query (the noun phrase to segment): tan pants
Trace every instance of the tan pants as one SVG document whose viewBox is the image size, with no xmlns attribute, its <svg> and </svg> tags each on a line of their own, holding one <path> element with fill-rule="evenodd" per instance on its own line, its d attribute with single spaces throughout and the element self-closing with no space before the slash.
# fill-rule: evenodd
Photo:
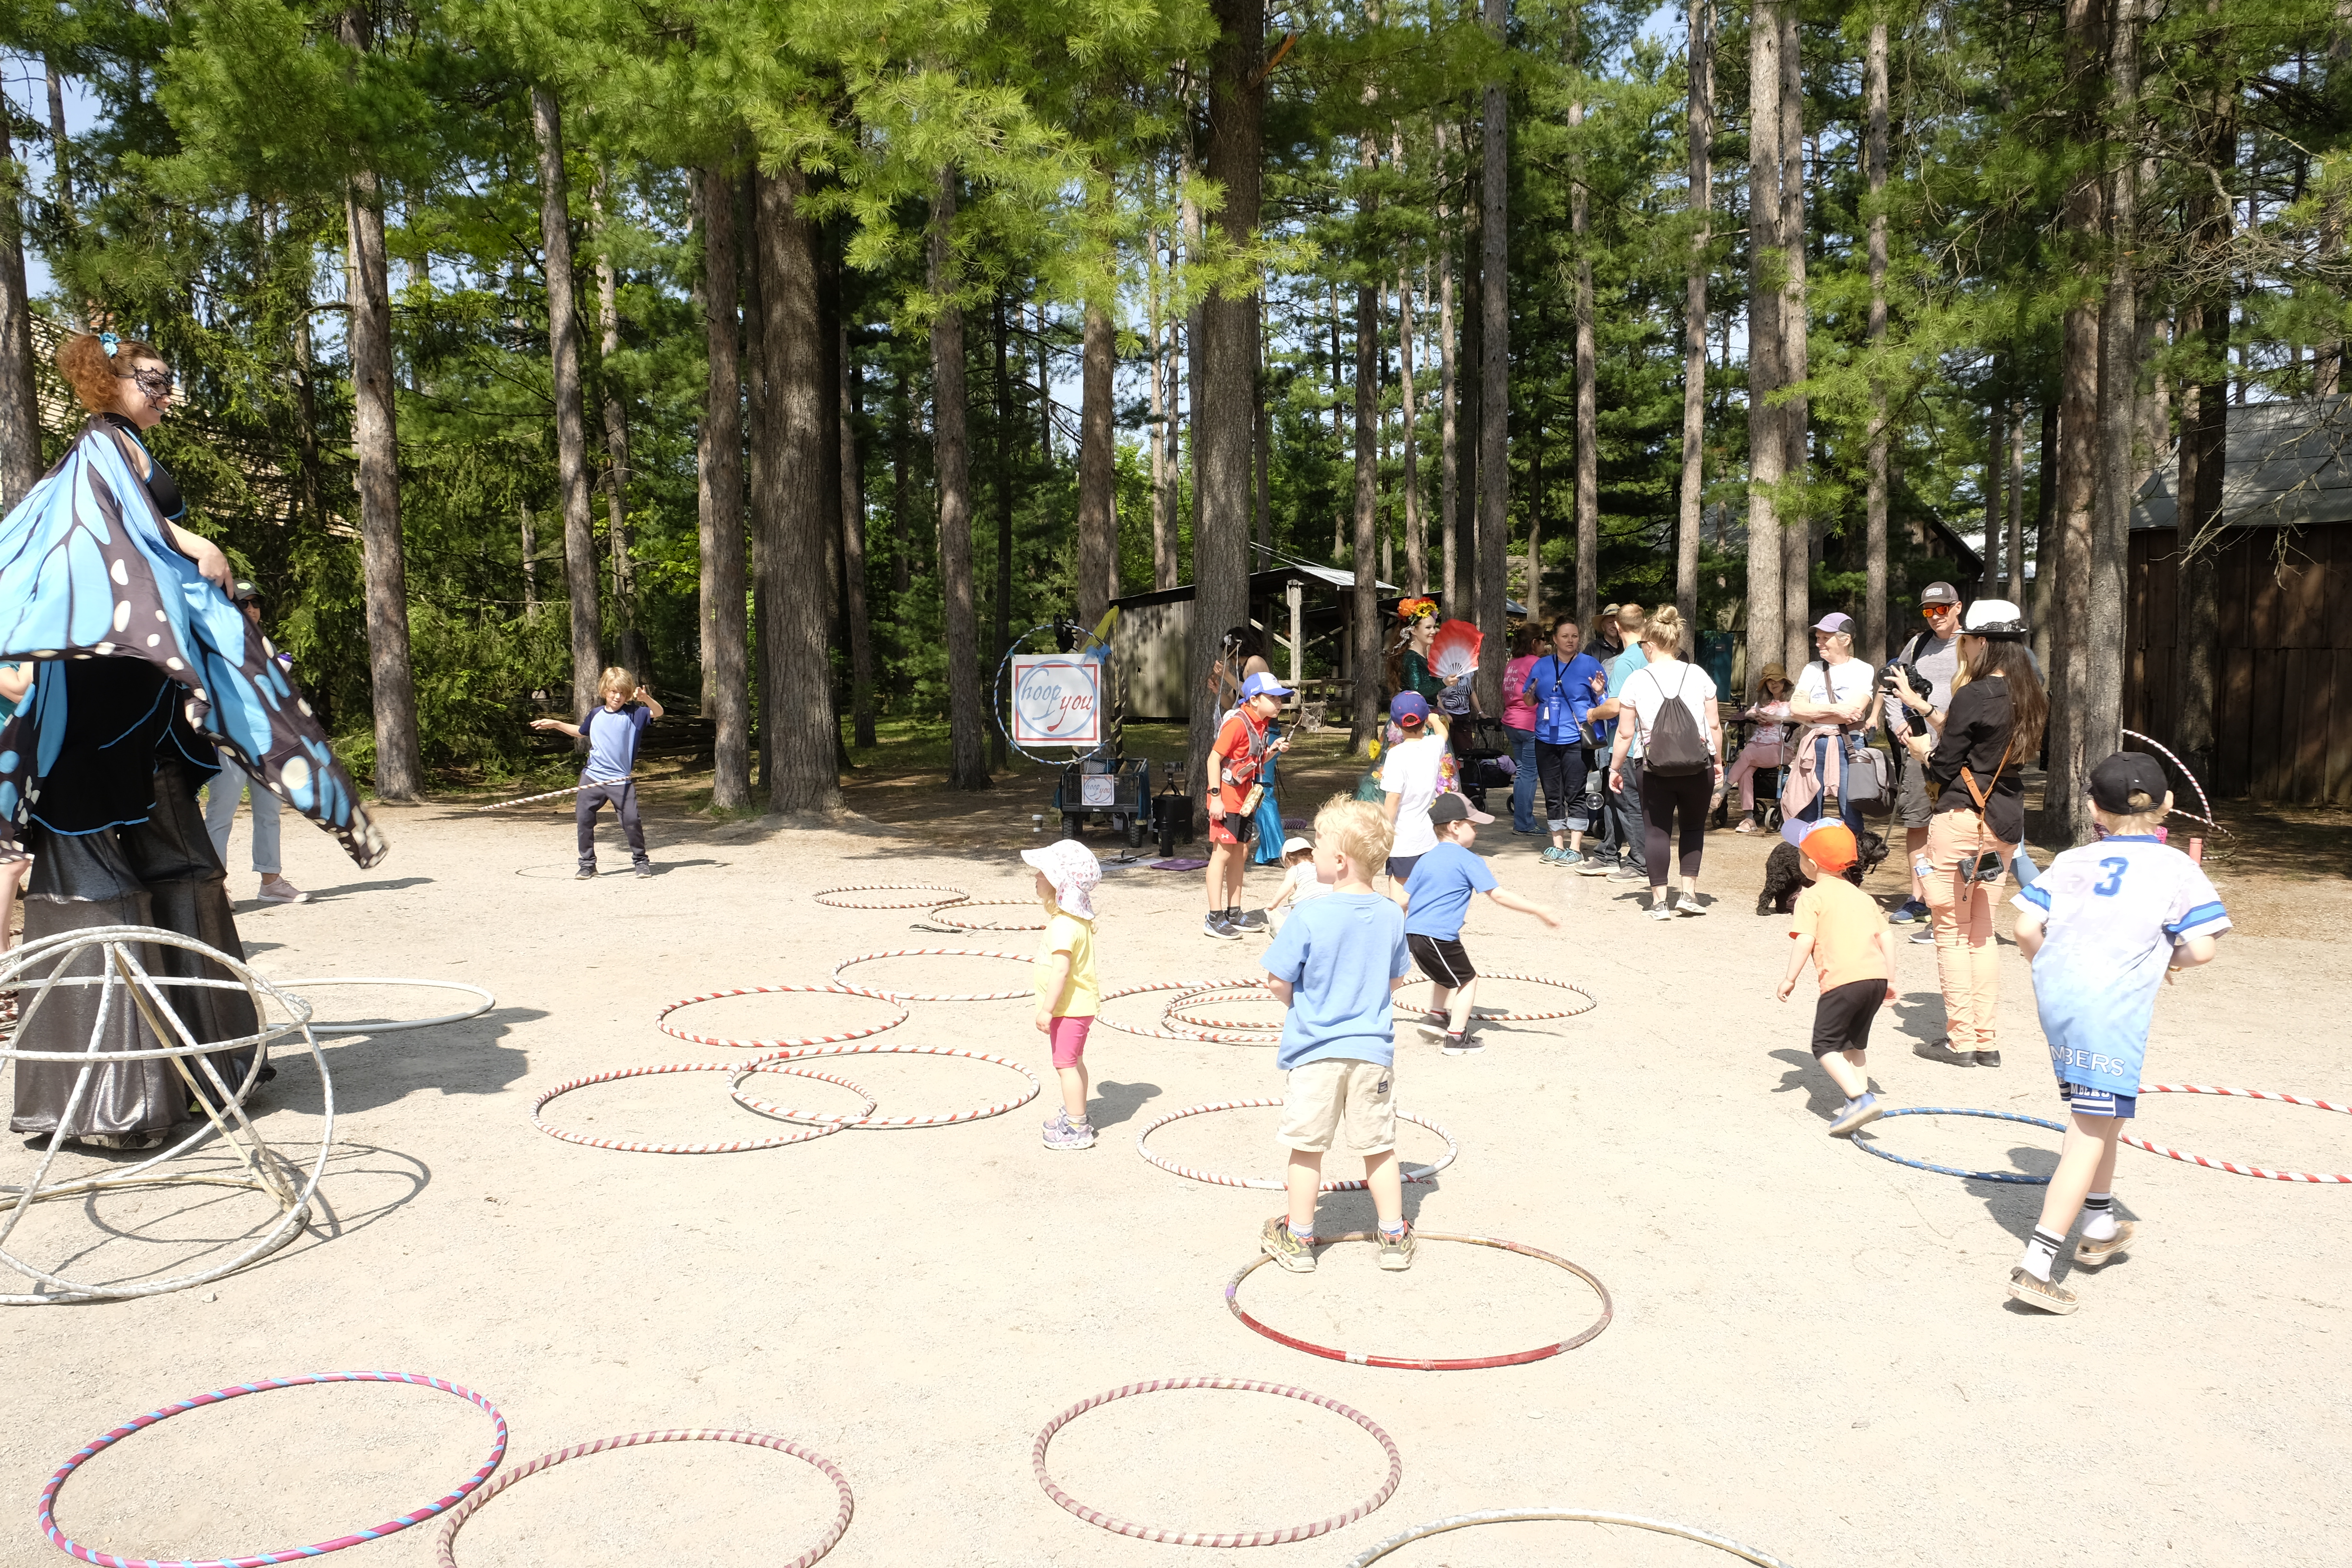
<svg viewBox="0 0 2352 1568">
<path fill-rule="evenodd" d="M 1992 904 L 2005 890 L 2009 864 L 2017 846 L 1998 840 L 1969 811 L 1937 811 L 1930 825 L 1926 847 L 1933 872 L 1922 879 L 1935 937 L 1940 987 L 1946 1005 L 1950 1050 L 1959 1052 L 1996 1049 L 1995 1024 L 1998 998 L 1998 950 L 1993 932 Z M 2002 871 L 1990 881 L 1963 883 L 1959 868 L 1986 850 L 1999 855 Z"/>
</svg>

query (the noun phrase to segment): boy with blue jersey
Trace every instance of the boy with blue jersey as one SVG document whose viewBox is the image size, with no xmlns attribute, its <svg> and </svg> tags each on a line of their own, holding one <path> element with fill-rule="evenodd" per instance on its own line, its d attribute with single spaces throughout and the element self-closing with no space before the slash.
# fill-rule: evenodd
<svg viewBox="0 0 2352 1568">
<path fill-rule="evenodd" d="M 1414 962 L 1433 984 L 1431 1014 L 1445 1020 L 1416 1026 L 1424 1036 L 1440 1043 L 1445 1056 L 1474 1054 L 1485 1048 L 1467 1037 L 1477 975 L 1459 938 L 1473 894 L 1482 892 L 1502 907 L 1531 914 L 1556 930 L 1561 922 L 1550 910 L 1501 889 L 1488 863 L 1472 851 L 1476 824 L 1494 820 L 1471 807 L 1465 796 L 1451 793 L 1439 795 L 1429 809 L 1439 843 L 1418 859 L 1406 884 L 1406 942 Z"/>
<path fill-rule="evenodd" d="M 1287 1213 L 1268 1219 L 1261 1232 L 1261 1248 L 1285 1269 L 1307 1273 L 1316 1268 L 1314 1226 L 1323 1154 L 1339 1135 L 1363 1159 L 1379 1223 L 1379 1267 L 1392 1271 L 1410 1268 L 1415 1245 L 1402 1214 L 1401 1178 L 1394 1153 L 1392 994 L 1412 973 L 1401 909 L 1372 888 L 1370 878 L 1389 859 L 1393 830 L 1381 806 L 1337 797 L 1318 812 L 1314 857 L 1318 876 L 1332 891 L 1298 907 L 1284 923 L 1263 958 L 1267 990 L 1286 1008 L 1276 1063 L 1287 1076 L 1279 1142 L 1287 1147 Z"/>
<path fill-rule="evenodd" d="M 2111 1187 L 2122 1122 L 2134 1116 L 2156 994 L 2175 971 L 2208 963 L 2231 922 L 2215 890 L 2194 860 L 2160 842 L 2157 829 L 2173 804 L 2159 763 L 2145 753 L 2117 752 L 2092 771 L 2090 791 L 2100 840 L 2060 854 L 2032 885 L 2016 894 L 2016 941 L 2032 964 L 2037 1007 L 2071 1121 L 2036 1228 L 2011 1277 L 2008 1296 L 2040 1310 L 2066 1315 L 2077 1310 L 2077 1297 L 2050 1280 L 2057 1254 L 2079 1211 L 2089 1210 L 2075 1263 L 2098 1266 L 2126 1251 L 2136 1227 L 2114 1215 Z"/>
<path fill-rule="evenodd" d="M 532 728 L 557 731 L 588 743 L 588 756 L 575 797 L 576 835 L 579 861 L 576 879 L 592 880 L 597 877 L 593 831 L 603 805 L 612 804 L 631 851 L 635 873 L 640 879 L 654 875 L 646 849 L 632 774 L 640 738 L 650 721 L 663 717 L 664 709 L 625 668 L 612 667 L 603 671 L 599 685 L 600 706 L 586 712 L 577 725 L 549 719 L 533 720 Z"/>
</svg>

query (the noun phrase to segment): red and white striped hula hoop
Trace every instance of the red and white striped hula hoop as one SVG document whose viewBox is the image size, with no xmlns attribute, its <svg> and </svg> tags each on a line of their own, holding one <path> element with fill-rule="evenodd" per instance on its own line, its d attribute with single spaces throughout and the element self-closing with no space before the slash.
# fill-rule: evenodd
<svg viewBox="0 0 2352 1568">
<path fill-rule="evenodd" d="M 1262 986 L 1240 984 L 1209 986 L 1175 995 L 1161 1008 L 1161 1026 L 1180 1030 L 1192 1029 L 1214 1031 L 1223 1036 L 1233 1033 L 1260 1034 L 1268 1037 L 1262 1043 L 1278 1043 L 1283 1023 L 1278 1017 L 1269 1025 L 1204 1016 L 1198 1010 L 1208 1005 L 1244 1005 L 1255 1003 L 1280 1005 Z"/>
<path fill-rule="evenodd" d="M 879 1034 L 907 1022 L 909 1013 L 887 994 L 864 987 L 834 984 L 781 984 L 729 989 L 686 997 L 666 1005 L 656 1017 L 657 1028 L 673 1037 L 702 1045 L 762 1050 L 790 1050 L 815 1045 L 844 1043 Z M 689 1034 L 665 1022 L 673 1012 L 694 1005 L 730 997 L 770 994 L 811 994 L 852 995 L 882 1001 L 898 1009 L 898 1016 L 882 1024 L 856 1030 L 793 1038 L 769 1039 L 742 1039 Z"/>
<path fill-rule="evenodd" d="M 829 978 L 840 984 L 843 971 L 858 963 L 910 956 L 971 956 L 1010 961 L 1030 965 L 1034 960 L 1027 955 L 977 950 L 944 949 L 885 950 L 858 954 L 837 963 Z M 872 989 L 895 1003 L 918 1002 L 973 1002 L 1020 999 L 1034 996 L 1034 986 L 990 993 L 959 994 L 929 994 L 895 991 L 877 986 Z"/>
<path fill-rule="evenodd" d="M 1226 987 L 1239 989 L 1255 984 L 1249 977 L 1220 980 L 1190 979 L 1142 984 L 1101 994 L 1097 1018 L 1097 1025 L 1140 1037 L 1174 1040 L 1188 1044 L 1214 1043 L 1262 1046 L 1270 1043 L 1260 1032 L 1194 1029 L 1182 1033 L 1166 1026 L 1122 1023 L 1108 1016 L 1108 1005 L 1117 1000 L 1160 992 L 1191 993 Z"/>
<path fill-rule="evenodd" d="M 962 889 L 933 884 L 881 884 L 838 887 L 821 890 L 812 895 L 814 900 L 829 908 L 870 910 L 931 909 L 963 901 L 970 896 Z M 920 894 L 913 900 L 872 901 L 843 900 L 838 895 L 876 892 Z"/>
<path fill-rule="evenodd" d="M 741 1086 L 753 1073 L 797 1072 L 795 1065 L 815 1058 L 864 1055 L 907 1054 L 978 1060 L 1011 1068 L 1028 1079 L 1028 1090 L 1016 1098 L 977 1109 L 925 1116 L 881 1118 L 874 1115 L 874 1104 L 869 1100 L 864 1114 L 827 1128 L 829 1131 L 847 1129 L 877 1130 L 942 1126 L 988 1118 L 1011 1111 L 1034 1099 L 1043 1089 L 1037 1075 L 1024 1064 L 1003 1057 L 969 1049 L 896 1043 L 815 1047 L 739 1067 L 730 1084 L 730 1095 L 748 1110 L 786 1121 L 831 1121 L 821 1114 L 792 1110 L 747 1098 Z M 823 1079 L 824 1075 L 800 1071 L 797 1075 Z"/>
<path fill-rule="evenodd" d="M 785 1439 L 764 1434 L 732 1430 L 683 1429 L 635 1433 L 577 1445 L 542 1456 L 503 1476 L 470 1499 L 450 1515 L 437 1542 L 437 1568 L 457 1568 L 453 1543 L 467 1521 L 507 1488 L 532 1475 L 573 1458 L 609 1450 L 659 1443 L 698 1441 L 734 1443 L 771 1449 L 802 1459 L 823 1472 L 835 1485 L 839 1506 L 830 1527 L 818 1544 L 776 1568 L 809 1568 L 827 1554 L 845 1534 L 854 1512 L 854 1494 L 841 1471 L 827 1459 Z"/>
<path fill-rule="evenodd" d="M 784 1136 L 690 1144 L 666 1144 L 623 1139 L 596 1138 L 551 1126 L 540 1116 L 544 1106 L 559 1096 L 592 1085 L 640 1077 L 705 1071 L 740 1072 L 744 1064 L 730 1062 L 657 1064 L 614 1069 L 562 1082 L 541 1094 L 531 1108 L 531 1121 L 541 1131 L 558 1140 L 584 1146 L 620 1152 L 667 1154 L 700 1154 L 746 1152 L 786 1146 L 838 1132 L 853 1123 L 854 1118 L 826 1119 L 822 1125 Z M 869 1113 L 877 1103 L 866 1090 L 844 1079 L 824 1078 L 861 1096 Z"/>
<path fill-rule="evenodd" d="M 968 899 L 935 909 L 929 913 L 932 923 L 953 930 L 971 931 L 1041 931 L 1046 929 L 1047 922 L 1036 899 Z M 1024 908 L 1037 918 L 1033 921 L 1014 922 L 990 918 L 982 922 L 975 922 L 961 918 L 969 910 L 1002 907 Z"/>
<path fill-rule="evenodd" d="M 1199 1114 L 1239 1109 L 1281 1107 L 1285 1102 L 1281 1099 L 1260 1098 L 1199 1104 L 1163 1115 L 1144 1127 L 1136 1139 L 1139 1152 L 1147 1162 L 1182 1177 L 1222 1186 L 1267 1191 L 1285 1191 L 1285 1180 L 1273 1176 L 1234 1177 L 1181 1165 L 1154 1152 L 1148 1145 L 1148 1138 L 1156 1130 L 1171 1122 Z M 1458 1158 L 1458 1144 L 1444 1128 L 1429 1120 L 1399 1110 L 1396 1118 L 1436 1133 L 1446 1143 L 1445 1152 L 1429 1166 L 1400 1166 L 1401 1179 L 1409 1183 L 1426 1183 Z M 1322 1182 L 1319 1192 L 1349 1192 L 1363 1190 L 1368 1185 L 1364 1178 Z"/>
<path fill-rule="evenodd" d="M 2141 1150 L 2206 1168 L 2257 1178 L 2300 1184 L 2352 1185 L 2352 1173 L 2317 1173 L 2274 1170 L 2211 1158 L 2161 1145 L 2125 1133 L 2118 1140 Z M 2141 1084 L 2137 1092 L 2142 1095 L 2160 1093 L 2207 1094 L 2276 1101 L 2351 1115 L 2352 1108 L 2316 1099 L 2277 1092 L 2192 1084 Z"/>
<path fill-rule="evenodd" d="M 589 786 L 583 783 L 560 789 L 492 804 L 475 808 L 478 813 L 489 812 L 526 804 L 537 803 L 560 797 L 574 795 L 581 790 Z"/>
<path fill-rule="evenodd" d="M 1295 1386 L 1220 1376 L 1156 1379 L 1123 1385 L 1080 1402 L 1054 1417 L 1039 1433 L 1033 1446 L 1033 1472 L 1049 1497 L 1060 1506 L 1091 1524 L 1134 1539 L 1191 1546 L 1234 1548 L 1280 1544 L 1318 1536 L 1364 1517 L 1386 1503 L 1402 1480 L 1402 1457 L 1393 1438 L 1368 1416 L 1343 1403 Z M 1188 1388 L 1208 1388 L 1259 1393 L 1296 1399 L 1335 1412 L 1360 1426 L 1378 1441 L 1390 1459 L 1387 1475 L 1378 1491 L 1344 1512 L 1315 1523 L 1265 1531 L 1211 1533 L 1177 1531 L 1129 1522 L 1090 1508 L 1070 1497 L 1056 1485 L 1046 1467 L 1046 1452 L 1053 1436 L 1072 1419 L 1098 1405 L 1145 1393 Z"/>
<path fill-rule="evenodd" d="M 1475 1021 L 1489 1024 L 1526 1023 L 1579 1016 L 1597 1007 L 1597 999 L 1580 986 L 1562 980 L 1537 974 L 1502 972 L 1481 972 L 1478 978 L 1481 982 L 1496 981 L 1519 982 L 1549 986 L 1569 992 L 1582 999 L 1582 1005 L 1554 1011 L 1505 1012 L 1496 1013 L 1479 1010 L 1475 1013 Z M 1433 1015 L 1433 1009 L 1412 1006 L 1400 1001 L 1396 1009 L 1409 1016 Z"/>
</svg>

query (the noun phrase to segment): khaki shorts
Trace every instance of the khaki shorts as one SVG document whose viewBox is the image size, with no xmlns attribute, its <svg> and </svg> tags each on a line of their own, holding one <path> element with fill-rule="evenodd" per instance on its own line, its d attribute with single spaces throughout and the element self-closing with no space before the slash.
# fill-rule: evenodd
<svg viewBox="0 0 2352 1568">
<path fill-rule="evenodd" d="M 1276 1139 L 1285 1145 L 1300 1152 L 1321 1152 L 1332 1148 L 1335 1135 L 1344 1131 L 1344 1148 L 1365 1154 L 1391 1151 L 1395 1143 L 1395 1113 L 1391 1095 L 1393 1068 L 1359 1059 L 1334 1058 L 1307 1062 L 1287 1073 L 1284 1116 Z"/>
</svg>

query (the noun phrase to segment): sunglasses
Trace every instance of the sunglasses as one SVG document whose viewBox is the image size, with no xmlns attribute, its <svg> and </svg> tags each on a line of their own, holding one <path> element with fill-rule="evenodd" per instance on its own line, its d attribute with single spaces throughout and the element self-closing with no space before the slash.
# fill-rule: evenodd
<svg viewBox="0 0 2352 1568">
<path fill-rule="evenodd" d="M 1933 620 L 1944 615 L 1958 613 L 1959 606 L 1956 605 L 1929 605 L 1922 606 L 1923 618 Z"/>
<path fill-rule="evenodd" d="M 130 378 L 152 399 L 163 399 L 173 395 L 174 375 L 169 369 L 142 369 L 132 372 Z"/>
</svg>

